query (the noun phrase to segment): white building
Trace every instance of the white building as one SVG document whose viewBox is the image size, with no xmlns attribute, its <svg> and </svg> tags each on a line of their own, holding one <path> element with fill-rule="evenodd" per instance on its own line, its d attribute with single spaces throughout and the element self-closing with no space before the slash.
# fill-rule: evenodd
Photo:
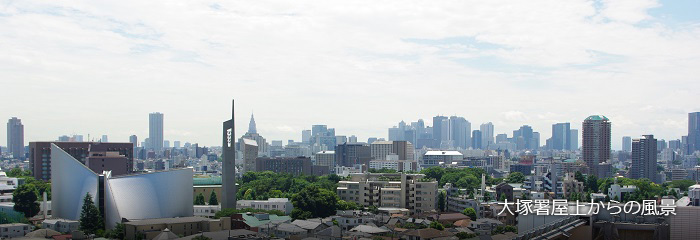
<svg viewBox="0 0 700 240">
<path fill-rule="evenodd" d="M 608 192 L 608 196 L 609 196 L 611 200 L 622 201 L 623 201 L 623 197 L 634 192 L 637 189 L 636 186 L 621 186 L 618 184 L 614 184 L 609 187 Z"/>
<path fill-rule="evenodd" d="M 398 172 L 409 171 L 417 171 L 418 165 L 416 161 L 410 160 L 371 160 L 369 163 L 369 169 L 392 169 Z"/>
<path fill-rule="evenodd" d="M 220 211 L 220 205 L 195 205 L 193 206 L 194 210 L 194 216 L 203 217 L 210 217 L 208 218 L 214 217 L 216 212 Z"/>
<path fill-rule="evenodd" d="M 690 200 L 690 205 L 695 206 L 700 206 L 700 184 L 695 184 L 697 185 L 693 185 L 688 188 L 688 196 Z"/>
<path fill-rule="evenodd" d="M 42 228 L 46 229 L 50 229 L 63 233 L 71 233 L 71 232 L 79 230 L 79 225 L 80 225 L 79 221 L 74 220 L 60 219 L 47 219 L 42 222 Z"/>
<path fill-rule="evenodd" d="M 281 211 L 288 215 L 292 212 L 293 206 L 291 202 L 286 198 L 271 198 L 267 200 L 239 200 L 236 202 L 237 206 L 236 209 L 242 209 L 249 208 L 263 210 L 276 210 Z"/>
<path fill-rule="evenodd" d="M 34 227 L 28 224 L 16 223 L 13 223 L 9 224 L 0 224 L 0 237 L 4 239 L 10 238 L 21 237 L 25 236 L 29 232 L 33 231 Z"/>
<path fill-rule="evenodd" d="M 442 163 L 450 163 L 463 160 L 463 154 L 458 151 L 428 151 L 423 155 L 423 159 L 421 163 L 421 168 L 425 168 L 439 165 Z"/>
<path fill-rule="evenodd" d="M 323 166 L 328 166 L 331 168 L 335 167 L 336 165 L 335 155 L 335 151 L 322 151 L 315 154 L 315 161 L 314 165 Z"/>
</svg>

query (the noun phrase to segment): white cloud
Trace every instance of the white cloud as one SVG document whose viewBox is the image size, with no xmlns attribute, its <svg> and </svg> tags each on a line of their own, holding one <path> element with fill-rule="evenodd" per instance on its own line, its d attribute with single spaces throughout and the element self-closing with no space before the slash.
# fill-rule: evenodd
<svg viewBox="0 0 700 240">
<path fill-rule="evenodd" d="M 101 2 L 87 1 L 6 1 L 0 8 L 0 70 L 3 89 L 0 100 L 13 103 L 0 105 L 0 119 L 18 115 L 26 124 L 27 140 L 48 139 L 73 131 L 110 134 L 110 140 L 129 139 L 126 133 L 136 131 L 141 139 L 147 132 L 147 112 L 166 112 L 166 128 L 179 129 L 166 139 L 219 144 L 221 122 L 230 117 L 230 98 L 237 98 L 237 111 L 245 113 L 255 108 L 259 129 L 272 129 L 262 135 L 269 139 L 300 139 L 299 130 L 321 122 L 349 135 L 385 137 L 387 125 L 375 124 L 422 118 L 428 120 L 437 113 L 462 115 L 475 124 L 491 121 L 497 123 L 498 132 L 508 132 L 527 123 L 547 137 L 553 120 L 568 121 L 577 126 L 587 115 L 606 113 L 616 126 L 613 137 L 642 133 L 637 127 L 661 123 L 667 119 L 683 122 L 687 116 L 681 112 L 696 111 L 700 69 L 700 25 L 668 26 L 648 14 L 648 10 L 659 5 L 656 1 L 603 1 L 599 7 L 595 1 L 456 1 L 446 1 L 252 1 L 208 1 L 204 2 L 126 1 Z M 679 125 L 657 130 L 656 136 L 676 138 L 686 130 Z M 248 116 L 237 118 L 238 126 L 247 126 Z M 645 112 L 637 111 L 645 106 L 659 107 Z M 673 105 L 673 112 L 658 109 Z"/>
</svg>

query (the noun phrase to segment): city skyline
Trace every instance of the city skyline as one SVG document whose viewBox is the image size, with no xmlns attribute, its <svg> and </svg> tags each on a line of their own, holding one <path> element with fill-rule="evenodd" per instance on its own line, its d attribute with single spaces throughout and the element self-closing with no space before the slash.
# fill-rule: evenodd
<svg viewBox="0 0 700 240">
<path fill-rule="evenodd" d="M 514 3 L 482 2 L 445 3 L 421 2 L 414 5 L 371 2 L 378 7 L 363 10 L 366 2 L 323 2 L 300 8 L 285 4 L 228 2 L 168 4 L 162 3 L 105 3 L 13 2 L 0 9 L 0 26 L 9 34 L 0 36 L 0 50 L 7 56 L 2 62 L 4 77 L 0 82 L 3 87 L 0 109 L 0 118 L 19 117 L 25 126 L 25 141 L 47 141 L 72 133 L 96 138 L 107 134 L 110 141 L 126 142 L 132 134 L 144 140 L 148 132 L 147 113 L 156 112 L 167 114 L 163 140 L 196 142 L 209 146 L 219 145 L 218 124 L 228 116 L 224 111 L 230 98 L 239 99 L 237 109 L 244 116 L 255 110 L 258 132 L 270 140 L 301 139 L 301 131 L 319 123 L 337 128 L 337 135 L 355 135 L 363 142 L 369 137 L 387 138 L 386 129 L 400 122 L 423 119 L 431 126 L 433 115 L 462 116 L 472 124 L 472 131 L 484 122 L 494 122 L 494 134 L 509 133 L 526 124 L 541 134 L 541 143 L 551 135 L 551 124 L 570 121 L 572 130 L 581 128 L 579 123 L 589 115 L 605 115 L 613 122 L 612 149 L 620 149 L 621 137 L 652 134 L 659 139 L 678 139 L 687 133 L 687 113 L 700 111 L 697 94 L 691 90 L 699 88 L 700 30 L 697 4 L 685 1 L 636 1 L 624 4 L 580 0 L 561 5 L 550 1 Z M 250 119 L 238 117 L 235 125 L 245 127 Z M 64 107 L 81 99 L 81 108 Z M 399 103 L 388 108 L 378 102 Z M 103 106 L 125 106 L 116 111 Z"/>
</svg>

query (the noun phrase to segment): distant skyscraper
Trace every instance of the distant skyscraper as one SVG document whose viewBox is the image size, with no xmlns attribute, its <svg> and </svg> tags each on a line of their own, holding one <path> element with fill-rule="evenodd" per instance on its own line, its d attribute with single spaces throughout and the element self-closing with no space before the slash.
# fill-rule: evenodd
<svg viewBox="0 0 700 240">
<path fill-rule="evenodd" d="M 570 127 L 570 123 L 557 123 L 552 125 L 551 149 L 560 150 L 571 150 L 571 138 L 569 135 L 571 131 Z"/>
<path fill-rule="evenodd" d="M 255 115 L 251 114 L 251 120 L 250 118 L 248 133 L 257 133 L 256 122 L 255 124 L 254 116 Z"/>
<path fill-rule="evenodd" d="M 488 122 L 480 125 L 480 131 L 482 135 L 482 140 L 481 145 L 482 143 L 482 149 L 487 149 L 490 145 L 494 144 L 494 125 L 490 122 Z"/>
<path fill-rule="evenodd" d="M 444 141 L 448 141 L 449 139 L 449 121 L 447 117 L 443 116 L 437 116 L 433 117 L 433 137 L 435 146 L 432 146 L 438 148 L 439 148 L 443 142 Z"/>
<path fill-rule="evenodd" d="M 335 159 L 337 164 L 341 166 L 352 167 L 358 164 L 362 164 L 367 167 L 371 158 L 371 150 L 369 144 L 361 143 L 346 143 L 335 146 L 335 152 L 336 156 Z"/>
<path fill-rule="evenodd" d="M 108 142 L 108 136 L 106 135 L 102 135 L 101 138 L 100 142 L 106 142 L 104 143 Z"/>
<path fill-rule="evenodd" d="M 164 140 L 163 142 L 164 148 L 168 149 L 169 147 L 170 149 L 170 141 L 168 140 Z"/>
<path fill-rule="evenodd" d="M 588 173 L 600 177 L 606 177 L 610 174 L 602 171 L 608 171 L 603 169 L 604 170 L 599 171 L 599 165 L 610 160 L 611 142 L 611 123 L 607 117 L 600 115 L 593 115 L 585 119 L 583 123 L 583 149 L 582 153 L 583 159 L 588 168 Z"/>
<path fill-rule="evenodd" d="M 84 142 L 83 135 L 73 135 L 73 136 L 70 141 L 73 142 Z"/>
<path fill-rule="evenodd" d="M 312 131 L 310 130 L 302 130 L 302 142 L 305 143 L 310 143 L 311 138 L 312 134 Z"/>
<path fill-rule="evenodd" d="M 534 134 L 531 126 L 527 125 L 522 125 L 520 129 L 513 132 L 513 138 L 515 142 L 516 140 L 516 145 L 519 150 L 526 149 L 536 149 L 538 144 L 539 143 L 535 143 L 536 139 L 534 138 Z"/>
<path fill-rule="evenodd" d="M 181 142 L 179 141 L 174 141 L 174 147 L 176 148 L 180 148 L 181 146 Z"/>
<path fill-rule="evenodd" d="M 647 178 L 654 182 L 659 182 L 656 178 L 657 174 L 657 140 L 651 135 L 644 135 L 644 138 L 640 139 L 634 139 L 632 143 L 631 159 L 632 163 L 629 172 L 629 177 L 633 179 Z"/>
<path fill-rule="evenodd" d="M 68 142 L 70 141 L 70 137 L 66 135 L 61 135 L 63 136 L 59 136 L 58 139 L 59 142 Z"/>
<path fill-rule="evenodd" d="M 357 143 L 357 137 L 355 135 L 351 135 L 348 139 L 348 143 Z"/>
<path fill-rule="evenodd" d="M 688 149 L 687 154 L 689 155 L 695 152 L 700 150 L 700 112 L 693 112 L 688 114 L 688 133 L 687 137 L 688 141 Z"/>
<path fill-rule="evenodd" d="M 576 151 L 574 150 L 578 150 L 579 146 L 578 141 L 578 130 L 576 129 L 571 129 L 570 131 L 570 135 L 569 135 L 571 139 L 570 141 L 571 147 L 569 150 Z"/>
<path fill-rule="evenodd" d="M 251 139 L 241 138 L 239 144 L 239 149 L 243 155 L 244 172 L 252 172 L 256 171 L 256 164 L 255 160 L 257 159 L 259 150 L 256 141 Z"/>
<path fill-rule="evenodd" d="M 11 153 L 12 157 L 16 159 L 24 159 L 24 152 L 25 148 L 24 143 L 24 127 L 20 119 L 16 117 L 12 117 L 12 118 L 8 120 L 7 127 L 7 148 L 9 153 Z"/>
<path fill-rule="evenodd" d="M 473 130 L 472 133 L 472 139 L 471 137 L 472 142 L 471 145 L 473 149 L 482 149 L 482 134 L 480 130 Z"/>
<path fill-rule="evenodd" d="M 138 137 L 135 135 L 131 135 L 129 138 L 129 142 L 131 142 L 132 143 L 134 148 L 138 147 Z"/>
<path fill-rule="evenodd" d="M 164 134 L 164 114 L 157 112 L 149 114 L 149 142 L 150 140 L 149 147 L 159 153 L 163 148 Z"/>
<path fill-rule="evenodd" d="M 658 139 L 657 142 L 657 151 L 661 152 L 662 151 L 667 148 L 667 144 L 665 140 L 663 139 Z"/>
<path fill-rule="evenodd" d="M 668 143 L 668 147 L 671 149 L 676 150 L 681 149 L 681 140 L 675 139 L 677 140 L 669 140 Z"/>
<path fill-rule="evenodd" d="M 454 147 L 458 147 L 464 149 L 468 149 L 471 145 L 471 123 L 462 117 L 452 116 L 449 118 L 450 138 L 449 138 L 452 142 Z"/>
<path fill-rule="evenodd" d="M 629 152 L 633 151 L 632 150 L 632 140 L 630 136 L 623 136 L 622 139 L 622 151 Z"/>
</svg>

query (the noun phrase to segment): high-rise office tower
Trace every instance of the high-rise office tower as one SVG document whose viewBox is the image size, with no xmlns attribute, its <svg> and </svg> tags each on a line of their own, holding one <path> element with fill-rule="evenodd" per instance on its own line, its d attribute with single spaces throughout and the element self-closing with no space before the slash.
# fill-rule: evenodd
<svg viewBox="0 0 700 240">
<path fill-rule="evenodd" d="M 482 134 L 480 130 L 473 130 L 472 133 L 472 141 L 471 145 L 473 149 L 482 149 Z"/>
<path fill-rule="evenodd" d="M 24 127 L 20 119 L 16 117 L 12 117 L 12 118 L 8 120 L 7 127 L 7 148 L 9 153 L 11 153 L 12 157 L 16 159 L 24 159 L 24 154 L 25 149 L 24 142 Z"/>
<path fill-rule="evenodd" d="M 70 137 L 66 135 L 61 135 L 63 136 L 59 136 L 58 139 L 59 142 L 68 142 L 70 141 Z"/>
<path fill-rule="evenodd" d="M 681 149 L 681 140 L 677 139 L 675 140 L 669 140 L 668 143 L 668 147 L 671 149 L 676 150 Z"/>
<path fill-rule="evenodd" d="M 355 135 L 351 135 L 348 139 L 348 143 L 357 143 L 357 137 Z"/>
<path fill-rule="evenodd" d="M 397 155 L 400 160 L 414 160 L 414 149 L 415 149 L 411 143 L 407 141 L 374 141 L 370 146 L 370 151 L 372 160 L 388 160 L 387 157 L 389 155 Z"/>
<path fill-rule="evenodd" d="M 645 135 L 640 139 L 633 139 L 632 144 L 631 159 L 632 163 L 629 172 L 629 177 L 633 179 L 647 178 L 654 182 L 658 182 L 657 177 L 657 140 L 651 135 Z"/>
<path fill-rule="evenodd" d="M 252 172 L 256 171 L 256 164 L 255 160 L 257 159 L 258 155 L 258 146 L 256 141 L 251 139 L 242 138 L 239 143 L 239 149 L 243 156 L 244 169 L 243 167 L 244 172 Z"/>
<path fill-rule="evenodd" d="M 458 147 L 464 149 L 468 149 L 471 145 L 471 123 L 462 117 L 452 116 L 449 119 L 450 139 L 454 145 L 452 147 Z"/>
<path fill-rule="evenodd" d="M 629 152 L 633 151 L 632 150 L 632 140 L 630 136 L 623 136 L 622 139 L 622 151 Z"/>
<path fill-rule="evenodd" d="M 536 149 L 538 143 L 535 143 L 535 140 L 533 131 L 531 127 L 532 126 L 526 125 L 522 125 L 519 130 L 517 130 L 513 131 L 513 138 L 516 142 L 516 145 L 519 150 L 526 149 Z"/>
<path fill-rule="evenodd" d="M 571 145 L 569 150 L 576 151 L 574 150 L 578 150 L 579 146 L 578 141 L 578 130 L 576 129 L 571 129 L 569 135 L 571 139 L 570 142 Z"/>
<path fill-rule="evenodd" d="M 312 131 L 310 130 L 302 130 L 302 143 L 310 143 L 311 138 L 312 134 Z"/>
<path fill-rule="evenodd" d="M 551 149 L 560 150 L 571 150 L 571 138 L 569 135 L 571 131 L 570 127 L 570 123 L 557 123 L 552 125 Z"/>
<path fill-rule="evenodd" d="M 598 177 L 606 177 L 609 173 L 602 171 L 608 171 L 602 168 L 599 172 L 599 164 L 606 162 L 610 159 L 611 143 L 611 123 L 607 117 L 600 115 L 592 115 L 585 119 L 582 126 L 583 136 L 583 146 L 582 157 L 588 168 L 588 174 L 595 175 Z"/>
<path fill-rule="evenodd" d="M 100 142 L 104 142 L 104 143 L 108 142 L 108 136 L 106 135 L 102 135 L 101 138 Z"/>
<path fill-rule="evenodd" d="M 449 121 L 447 117 L 443 116 L 437 116 L 433 117 L 433 132 L 434 146 L 432 147 L 436 147 L 439 148 L 442 144 L 444 141 L 448 141 L 449 139 Z"/>
<path fill-rule="evenodd" d="M 129 138 L 129 142 L 131 142 L 132 143 L 134 148 L 138 147 L 138 137 L 135 135 L 131 135 Z"/>
<path fill-rule="evenodd" d="M 158 112 L 154 112 L 149 114 L 149 147 L 156 151 L 156 152 L 160 152 L 163 148 L 164 132 L 164 123 L 163 119 L 164 115 Z"/>
<path fill-rule="evenodd" d="M 482 139 L 481 146 L 482 144 L 482 149 L 488 149 L 490 145 L 494 144 L 494 125 L 490 122 L 479 125 L 481 126 L 480 127 L 480 131 L 482 135 Z"/>
<path fill-rule="evenodd" d="M 164 140 L 163 143 L 164 148 L 166 149 L 170 148 L 170 141 L 168 140 Z"/>
<path fill-rule="evenodd" d="M 181 146 L 181 142 L 179 141 L 174 141 L 174 148 L 180 148 Z"/>
<path fill-rule="evenodd" d="M 249 128 L 248 133 L 257 133 L 256 122 L 255 124 L 254 116 L 255 115 L 251 114 L 251 118 L 249 124 Z"/>
<path fill-rule="evenodd" d="M 663 139 L 657 139 L 657 151 L 660 152 L 667 148 L 667 144 L 665 140 Z"/>
<path fill-rule="evenodd" d="M 688 148 L 687 154 L 690 155 L 696 151 L 700 150 L 700 112 L 693 112 L 688 114 L 688 133 L 687 137 L 688 141 Z"/>
<path fill-rule="evenodd" d="M 258 156 L 267 156 L 269 155 L 268 148 L 269 145 L 264 137 L 262 137 L 258 132 L 257 134 L 257 129 L 255 121 L 253 115 L 251 115 L 251 118 L 249 123 L 249 127 L 248 131 L 244 134 L 242 138 L 245 138 L 250 139 L 256 141 L 258 149 Z M 239 140 L 240 143 L 243 140 Z"/>
</svg>

